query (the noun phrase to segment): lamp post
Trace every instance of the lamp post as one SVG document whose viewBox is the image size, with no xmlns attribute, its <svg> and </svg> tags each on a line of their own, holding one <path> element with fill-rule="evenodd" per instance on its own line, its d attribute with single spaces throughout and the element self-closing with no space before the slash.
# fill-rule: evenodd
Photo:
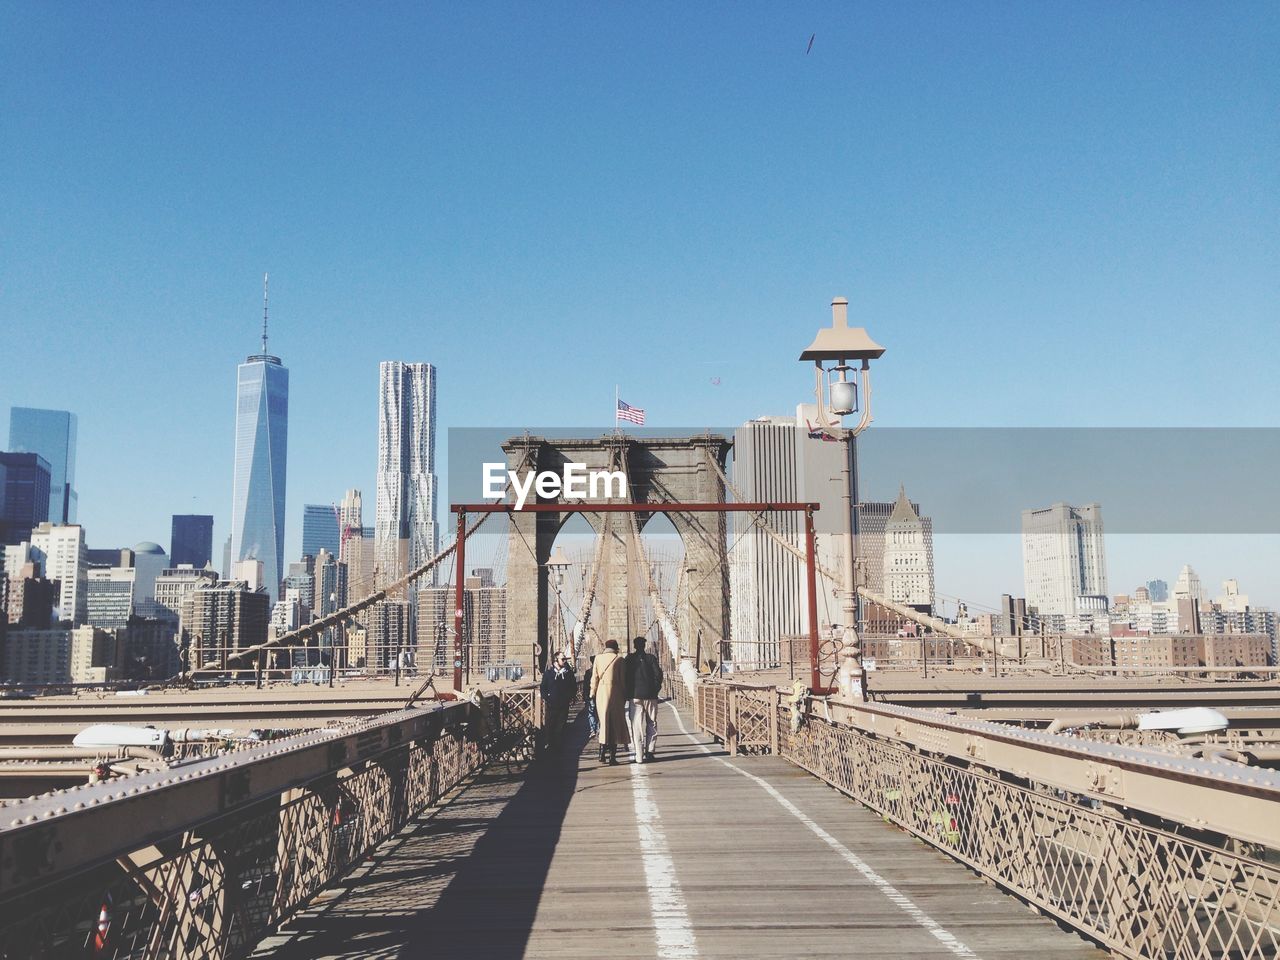
<svg viewBox="0 0 1280 960">
<path fill-rule="evenodd" d="M 563 610 L 561 597 L 565 573 L 570 565 L 570 560 L 562 547 L 557 547 L 545 563 L 551 576 L 556 599 L 557 622 L 559 626 L 556 638 L 556 644 L 561 643 L 565 634 L 563 616 Z M 550 638 L 548 644 L 548 661 L 553 661 Z M 577 651 L 574 649 L 575 667 Z"/>
<path fill-rule="evenodd" d="M 815 389 L 818 425 L 821 430 L 840 434 L 846 446 L 843 473 L 845 483 L 844 578 L 843 590 L 844 648 L 855 663 L 861 698 L 866 701 L 866 679 L 856 621 L 856 549 L 854 513 L 857 503 L 855 487 L 855 439 L 871 422 L 871 398 L 870 361 L 883 355 L 885 348 L 874 342 L 863 327 L 850 327 L 847 319 L 848 301 L 844 297 L 832 300 L 832 327 L 819 329 L 815 341 L 799 356 L 801 361 L 813 361 L 815 370 Z M 843 417 L 859 412 L 859 378 L 862 396 L 860 418 L 856 426 L 844 429 Z M 830 368 L 824 365 L 829 361 L 834 362 Z"/>
</svg>

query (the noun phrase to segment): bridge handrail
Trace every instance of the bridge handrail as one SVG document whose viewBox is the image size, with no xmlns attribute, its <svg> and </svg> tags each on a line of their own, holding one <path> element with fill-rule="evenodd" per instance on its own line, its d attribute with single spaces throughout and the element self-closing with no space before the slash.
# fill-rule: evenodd
<svg viewBox="0 0 1280 960">
<path fill-rule="evenodd" d="M 423 809 L 435 803 L 486 762 L 485 749 L 501 740 L 486 733 L 509 726 L 516 735 L 529 732 L 538 706 L 533 689 L 505 689 L 474 702 L 466 700 L 409 708 L 271 742 L 238 752 L 15 802 L 0 808 L 0 957 L 59 955 L 90 951 L 98 957 L 242 956 L 275 925 Z M 115 925 L 106 945 L 96 943 L 95 925 Z"/>
<path fill-rule="evenodd" d="M 1275 957 L 1280 946 L 1280 869 L 1276 866 L 1280 820 L 1280 778 L 1271 771 L 1167 755 L 947 716 L 935 711 L 885 704 L 849 704 L 823 699 L 808 699 L 797 725 L 777 692 L 704 681 L 697 690 L 699 724 L 738 752 L 774 752 L 832 785 L 893 822 L 1123 956 L 1141 958 Z"/>
</svg>

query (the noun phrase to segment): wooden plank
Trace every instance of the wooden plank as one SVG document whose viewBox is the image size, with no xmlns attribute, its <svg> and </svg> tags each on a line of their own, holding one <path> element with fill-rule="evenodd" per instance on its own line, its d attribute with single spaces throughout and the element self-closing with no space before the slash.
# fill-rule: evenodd
<svg viewBox="0 0 1280 960">
<path fill-rule="evenodd" d="M 350 878 L 260 947 L 257 956 L 271 959 L 417 956 L 427 945 L 472 957 L 651 958 L 659 956 L 636 816 L 636 777 L 641 777 L 661 817 L 657 823 L 694 936 L 697 957 L 739 958 L 957 956 L 758 784 L 718 761 L 722 747 L 709 756 L 676 727 L 669 707 L 661 708 L 658 761 L 640 766 L 599 766 L 579 721 L 569 741 L 580 748 L 534 766 L 525 780 L 490 771 L 435 814 L 416 823 L 381 849 L 369 868 Z M 943 857 L 780 759 L 732 758 L 732 764 L 762 779 L 983 960 L 1084 960 L 1105 955 Z"/>
</svg>

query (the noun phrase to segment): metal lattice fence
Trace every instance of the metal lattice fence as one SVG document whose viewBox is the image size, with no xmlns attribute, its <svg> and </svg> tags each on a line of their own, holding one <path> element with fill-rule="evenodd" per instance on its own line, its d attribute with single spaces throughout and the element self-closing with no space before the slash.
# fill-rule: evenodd
<svg viewBox="0 0 1280 960">
<path fill-rule="evenodd" d="M 792 714 L 773 701 L 771 718 L 777 753 L 1012 892 L 1119 954 L 1131 958 L 1260 960 L 1280 956 L 1280 871 L 1275 850 L 1165 819 L 1023 777 L 1016 772 L 937 753 L 807 712 L 793 731 Z M 704 729 L 740 752 L 750 736 L 758 741 L 761 704 L 768 701 L 759 689 L 735 689 L 723 684 L 702 684 L 698 691 Z"/>
</svg>

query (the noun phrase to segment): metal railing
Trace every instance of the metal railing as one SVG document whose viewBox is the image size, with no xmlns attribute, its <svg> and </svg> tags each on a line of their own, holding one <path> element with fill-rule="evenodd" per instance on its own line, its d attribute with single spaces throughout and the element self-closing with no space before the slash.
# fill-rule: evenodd
<svg viewBox="0 0 1280 960">
<path fill-rule="evenodd" d="M 0 958 L 169 958 L 222 960 L 246 956 L 262 937 L 422 811 L 436 804 L 500 751 L 527 740 L 536 728 L 538 699 L 534 691 L 514 689 L 486 698 L 394 713 L 273 742 L 237 753 L 33 798 L 6 807 L 0 831 Z"/>
<path fill-rule="evenodd" d="M 698 717 L 701 727 L 742 753 L 774 741 L 776 753 L 1121 956 L 1136 958 L 1274 958 L 1280 951 L 1280 774 L 1227 762 L 1209 762 L 949 717 L 941 713 L 898 706 L 809 701 L 796 724 L 775 691 L 705 682 L 698 687 Z"/>
</svg>

